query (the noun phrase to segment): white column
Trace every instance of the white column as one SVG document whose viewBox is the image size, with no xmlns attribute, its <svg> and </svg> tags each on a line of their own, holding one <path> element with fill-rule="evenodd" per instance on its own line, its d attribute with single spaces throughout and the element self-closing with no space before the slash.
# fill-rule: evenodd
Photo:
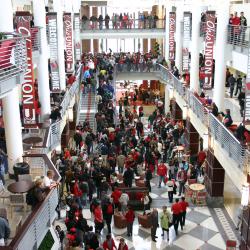
<svg viewBox="0 0 250 250">
<path fill-rule="evenodd" d="M 216 31 L 217 35 L 215 53 L 215 69 L 214 90 L 214 100 L 219 110 L 222 111 L 224 110 L 224 99 L 225 93 L 226 63 L 225 55 L 226 49 L 227 32 L 227 28 L 229 17 L 229 5 L 228 1 L 224 0 L 221 0 L 219 4 L 216 6 L 218 6 L 217 15 L 217 29 Z"/>
<path fill-rule="evenodd" d="M 63 22 L 62 8 L 61 1 L 59 0 L 53 0 L 53 7 L 55 12 L 57 12 L 57 23 L 58 41 L 58 58 L 59 70 L 60 82 L 61 90 L 65 90 L 66 88 L 65 68 L 64 49 L 64 41 Z"/>
<path fill-rule="evenodd" d="M 5 135 L 7 148 L 9 171 L 13 175 L 13 165 L 17 162 L 22 161 L 23 150 L 22 135 L 19 104 L 19 99 L 17 87 L 16 87 L 11 91 L 9 92 L 7 96 L 3 98 L 3 116 L 5 128 Z M 0 32 L 13 32 L 13 17 L 12 0 L 6 0 L 4 3 L 4 8 L 0 8 Z"/>
<path fill-rule="evenodd" d="M 41 49 L 38 60 L 38 84 L 39 100 L 41 104 L 41 112 L 42 118 L 46 115 L 50 114 L 51 110 L 50 101 L 50 96 L 49 79 L 48 74 L 49 76 L 48 67 L 48 48 L 46 30 L 46 20 L 45 5 L 44 0 L 33 0 L 33 4 L 34 22 L 36 26 L 41 27 L 40 32 L 40 37 Z"/>
<path fill-rule="evenodd" d="M 165 48 L 165 58 L 167 62 L 169 58 L 169 13 L 171 10 L 171 6 L 169 2 L 165 3 L 167 4 L 166 7 L 166 13 L 165 28 L 165 42 L 164 40 Z"/>
<path fill-rule="evenodd" d="M 169 108 L 170 102 L 170 98 L 168 86 L 166 83 L 165 88 L 165 106 L 164 107 L 165 113 L 166 115 L 169 111 L 170 113 L 170 106 Z"/>
<path fill-rule="evenodd" d="M 176 45 L 176 49 L 175 64 L 177 68 L 178 68 L 181 73 L 182 69 L 182 31 L 181 22 L 183 22 L 183 10 L 180 4 L 177 6 L 176 17 L 176 30 L 175 37 Z"/>
<path fill-rule="evenodd" d="M 191 90 L 196 91 L 200 90 L 199 89 L 199 47 L 200 29 L 201 7 L 197 4 L 194 3 L 192 7 L 192 35 L 191 50 L 191 54 L 190 73 L 190 86 Z"/>
</svg>

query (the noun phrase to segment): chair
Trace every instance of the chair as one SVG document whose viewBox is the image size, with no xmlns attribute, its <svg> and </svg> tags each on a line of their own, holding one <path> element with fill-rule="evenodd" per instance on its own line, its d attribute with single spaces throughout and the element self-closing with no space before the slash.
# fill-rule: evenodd
<svg viewBox="0 0 250 250">
<path fill-rule="evenodd" d="M 138 214 L 138 222 L 142 227 L 146 228 L 150 228 L 151 226 L 150 213 L 149 215 L 145 214 L 145 215 Z"/>
<path fill-rule="evenodd" d="M 27 205 L 25 200 L 25 196 L 22 194 L 10 194 L 10 214 L 12 219 L 13 212 L 13 208 L 16 207 L 23 207 L 24 209 L 24 211 L 26 211 Z"/>
<path fill-rule="evenodd" d="M 144 180 L 138 179 L 140 180 L 135 180 L 135 185 L 138 187 L 146 187 L 145 182 Z"/>
<path fill-rule="evenodd" d="M 196 197 L 196 205 L 198 205 L 202 206 L 206 205 L 206 199 L 207 193 L 205 192 L 197 192 Z"/>
<path fill-rule="evenodd" d="M 32 181 L 32 176 L 29 174 L 25 174 L 23 175 L 18 175 L 18 180 L 21 181 Z"/>
<path fill-rule="evenodd" d="M 115 227 L 119 229 L 126 228 L 127 226 L 127 221 L 125 217 L 122 213 L 118 212 L 115 212 L 114 215 L 114 223 Z"/>
</svg>

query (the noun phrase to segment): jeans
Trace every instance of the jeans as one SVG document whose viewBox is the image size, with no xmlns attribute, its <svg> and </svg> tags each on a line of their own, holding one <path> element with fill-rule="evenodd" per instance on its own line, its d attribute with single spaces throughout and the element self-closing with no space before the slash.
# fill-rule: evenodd
<svg viewBox="0 0 250 250">
<path fill-rule="evenodd" d="M 173 214 L 173 223 L 176 234 L 177 236 L 178 234 L 178 228 L 180 220 L 180 214 L 175 215 L 177 214 Z"/>
<path fill-rule="evenodd" d="M 84 208 L 82 206 L 81 198 L 79 197 L 75 197 L 75 200 L 79 207 L 79 209 L 80 209 Z"/>
<path fill-rule="evenodd" d="M 185 189 L 184 184 L 185 186 L 185 182 L 183 181 L 179 181 L 179 195 L 180 197 L 183 192 L 184 194 Z"/>
<path fill-rule="evenodd" d="M 180 220 L 181 228 L 182 230 L 184 225 L 185 227 L 185 225 L 186 211 L 182 212 L 180 215 Z"/>
<path fill-rule="evenodd" d="M 170 204 L 171 203 L 173 202 L 173 191 L 168 191 L 168 196 Z"/>
<path fill-rule="evenodd" d="M 150 180 L 146 180 L 146 183 L 145 184 L 149 191 L 150 193 L 151 191 L 151 187 Z"/>
<path fill-rule="evenodd" d="M 152 240 L 155 239 L 157 227 L 153 226 L 151 228 L 151 236 Z"/>
<path fill-rule="evenodd" d="M 159 176 L 159 187 L 161 187 L 161 186 L 162 181 L 165 185 L 165 176 Z"/>
<path fill-rule="evenodd" d="M 127 223 L 127 235 L 132 236 L 133 232 L 132 233 L 133 229 L 133 223 Z"/>
<path fill-rule="evenodd" d="M 118 166 L 118 170 L 121 175 L 123 173 L 123 169 L 125 168 L 121 167 Z"/>
</svg>

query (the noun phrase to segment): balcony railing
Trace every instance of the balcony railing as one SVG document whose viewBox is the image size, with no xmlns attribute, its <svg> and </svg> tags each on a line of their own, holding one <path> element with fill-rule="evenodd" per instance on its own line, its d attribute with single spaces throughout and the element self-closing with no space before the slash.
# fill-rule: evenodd
<svg viewBox="0 0 250 250">
<path fill-rule="evenodd" d="M 227 43 L 245 48 L 248 48 L 249 46 L 249 39 L 250 27 L 244 26 L 238 26 L 228 25 L 228 30 Z"/>
<path fill-rule="evenodd" d="M 38 248 L 49 228 L 54 220 L 56 215 L 55 211 L 58 204 L 58 192 L 57 188 L 52 188 L 47 194 L 46 198 L 42 202 L 38 203 L 34 210 L 30 213 L 20 229 L 17 233 L 14 238 L 9 245 L 4 247 L 0 247 L 0 249 L 7 250 L 17 250 L 38 249 Z M 31 168 L 39 167 L 43 167 L 45 171 L 49 170 L 53 170 L 55 174 L 53 179 L 56 181 L 60 181 L 60 176 L 56 168 L 47 155 L 25 155 L 24 160 L 29 163 Z M 39 163 L 39 166 L 36 164 Z"/>
<path fill-rule="evenodd" d="M 31 37 L 32 47 L 32 51 L 40 51 L 41 49 L 41 40 L 40 31 L 40 27 L 32 27 L 31 30 Z"/>
<path fill-rule="evenodd" d="M 123 21 L 118 21 L 114 22 L 110 20 L 109 22 L 105 24 L 105 21 L 100 22 L 98 21 L 92 21 L 88 20 L 84 21 L 81 21 L 81 29 L 82 31 L 87 30 L 120 30 L 137 29 L 141 30 L 142 29 L 164 29 L 165 27 L 165 21 L 164 19 L 160 19 L 155 21 L 153 20 L 147 20 L 143 21 L 138 19 L 129 19 L 131 20 Z"/>
<path fill-rule="evenodd" d="M 214 138 L 227 153 L 228 153 L 229 157 L 236 161 L 239 165 L 239 167 L 243 165 L 245 160 L 245 155 L 246 147 L 238 141 L 232 133 L 232 132 L 227 129 L 214 115 L 210 113 L 209 116 L 209 127 L 210 131 Z"/>
<path fill-rule="evenodd" d="M 19 34 L 13 33 L 2 33 L 4 39 L 0 40 L 0 82 L 2 82 L 14 77 L 25 71 L 27 67 L 27 63 L 26 42 L 26 38 Z"/>
</svg>

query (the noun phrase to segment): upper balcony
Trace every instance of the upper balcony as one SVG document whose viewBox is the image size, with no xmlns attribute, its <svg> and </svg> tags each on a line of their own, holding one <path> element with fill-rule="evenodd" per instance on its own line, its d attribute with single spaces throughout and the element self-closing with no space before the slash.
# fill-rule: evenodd
<svg viewBox="0 0 250 250">
<path fill-rule="evenodd" d="M 1 33 L 0 42 L 0 95 L 3 95 L 9 91 L 16 86 L 16 84 L 21 82 L 20 78 L 25 71 L 27 67 L 26 41 L 25 37 L 19 34 L 15 33 Z"/>
<path fill-rule="evenodd" d="M 146 20 L 145 22 L 137 19 L 131 19 L 128 21 L 118 21 L 116 24 L 109 20 L 109 23 L 105 25 L 105 21 L 102 22 L 85 20 L 87 21 L 81 21 L 81 33 L 80 35 L 81 39 L 89 39 L 112 38 L 165 38 L 165 20 L 161 19 L 156 21 L 152 21 Z"/>
</svg>

